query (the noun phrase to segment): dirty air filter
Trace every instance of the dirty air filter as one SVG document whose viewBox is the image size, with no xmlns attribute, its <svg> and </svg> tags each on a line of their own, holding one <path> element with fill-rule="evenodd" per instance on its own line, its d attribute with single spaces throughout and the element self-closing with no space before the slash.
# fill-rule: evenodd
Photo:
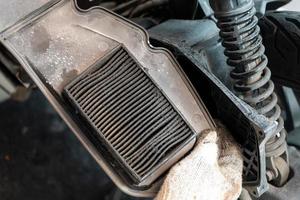
<svg viewBox="0 0 300 200">
<path fill-rule="evenodd" d="M 65 89 L 65 95 L 71 103 L 74 109 L 78 110 L 80 116 L 92 130 L 92 133 L 96 135 L 108 148 L 112 148 L 111 156 L 118 160 L 118 163 L 125 168 L 126 173 L 134 183 L 140 184 L 146 177 L 151 176 L 153 180 L 160 174 L 159 170 L 163 163 L 172 158 L 171 155 L 180 150 L 184 145 L 195 137 L 195 133 L 191 130 L 183 119 L 170 103 L 161 91 L 153 82 L 141 67 L 123 47 L 119 47 L 101 62 L 97 63 L 70 83 Z"/>
</svg>

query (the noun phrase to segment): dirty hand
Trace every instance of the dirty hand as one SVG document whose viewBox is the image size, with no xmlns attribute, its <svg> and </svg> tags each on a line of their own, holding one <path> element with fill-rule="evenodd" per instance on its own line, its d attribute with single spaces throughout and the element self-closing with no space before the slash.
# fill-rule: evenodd
<svg viewBox="0 0 300 200">
<path fill-rule="evenodd" d="M 203 133 L 193 151 L 186 157 L 172 168 L 166 178 L 155 200 L 236 200 L 240 195 L 242 187 L 242 174 L 243 162 L 239 147 L 234 141 L 230 134 L 226 131 L 224 127 L 220 127 L 217 132 L 213 131 L 208 131 Z"/>
</svg>

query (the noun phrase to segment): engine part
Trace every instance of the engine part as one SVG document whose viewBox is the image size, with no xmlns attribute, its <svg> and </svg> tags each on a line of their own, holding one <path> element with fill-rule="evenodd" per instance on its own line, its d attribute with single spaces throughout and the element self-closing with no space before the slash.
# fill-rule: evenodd
<svg viewBox="0 0 300 200">
<path fill-rule="evenodd" d="M 292 175 L 287 183 L 282 187 L 277 187 L 270 185 L 269 191 L 268 191 L 263 195 L 259 198 L 262 200 L 278 199 L 282 199 L 297 200 L 299 197 L 299 189 L 298 189 L 300 185 L 300 174 L 298 168 L 299 170 L 300 164 L 300 154 L 299 149 L 290 146 L 288 147 L 290 162 L 291 169 L 295 169 L 292 171 Z"/>
<path fill-rule="evenodd" d="M 231 72 L 231 77 L 234 82 L 233 89 L 237 96 L 257 110 L 261 114 L 265 115 L 270 120 L 278 122 L 277 129 L 273 134 L 266 144 L 267 174 L 268 180 L 279 186 L 283 185 L 287 180 L 289 172 L 288 157 L 286 139 L 286 134 L 280 108 L 277 104 L 277 96 L 274 91 L 274 85 L 271 80 L 271 73 L 267 65 L 268 61 L 264 52 L 265 50 L 263 45 L 257 18 L 253 0 L 243 0 L 235 1 L 229 0 L 220 2 L 211 0 L 211 4 L 220 29 L 220 35 L 223 40 L 223 45 L 225 48 L 225 54 L 228 58 L 227 63 L 234 68 Z M 283 166 L 283 161 L 286 164 Z"/>
<path fill-rule="evenodd" d="M 129 194 L 136 196 L 154 196 L 157 191 L 166 171 L 192 148 L 198 135 L 204 130 L 215 128 L 209 114 L 175 59 L 167 50 L 159 48 L 155 49 L 148 44 L 148 38 L 146 32 L 131 22 L 103 8 L 98 7 L 85 11 L 76 7 L 76 2 L 66 0 L 54 1 L 36 0 L 45 3 L 38 8 L 34 7 L 30 10 L 16 16 L 9 27 L 5 26 L 0 32 L 0 43 L 19 63 L 26 71 L 99 164 L 120 189 Z M 12 0 L 12 4 L 21 6 L 22 0 Z"/>
<path fill-rule="evenodd" d="M 265 175 L 266 173 L 265 144 L 276 128 L 276 123 L 270 121 L 264 116 L 259 114 L 252 108 L 246 104 L 237 97 L 228 89 L 226 80 L 229 74 L 229 67 L 226 66 L 226 58 L 224 54 L 224 49 L 221 44 L 219 36 L 219 30 L 213 20 L 170 20 L 148 30 L 152 39 L 151 43 L 158 46 L 164 46 L 170 49 L 184 68 L 183 68 L 199 93 L 213 117 L 222 120 L 230 130 L 243 149 L 244 162 L 243 179 L 243 185 L 250 191 L 257 196 L 259 196 L 268 190 L 268 183 Z M 206 90 L 203 90 L 202 84 L 206 84 Z M 224 81 L 224 85 L 221 81 Z"/>
<path fill-rule="evenodd" d="M 168 0 L 149 0 L 137 6 L 131 11 L 129 16 L 130 18 L 135 17 L 141 14 L 146 11 L 154 8 L 159 6 L 166 5 L 168 2 Z"/>
</svg>

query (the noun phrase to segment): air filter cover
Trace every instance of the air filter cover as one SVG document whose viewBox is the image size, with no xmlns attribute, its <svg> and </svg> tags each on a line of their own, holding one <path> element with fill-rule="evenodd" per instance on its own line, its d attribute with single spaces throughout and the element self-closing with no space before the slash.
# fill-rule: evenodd
<svg viewBox="0 0 300 200">
<path fill-rule="evenodd" d="M 137 196 L 154 196 L 165 173 L 170 167 L 192 149 L 197 137 L 203 130 L 213 128 L 213 123 L 205 108 L 176 61 L 170 53 L 164 49 L 154 49 L 148 43 L 148 37 L 145 31 L 134 24 L 102 8 L 97 7 L 88 11 L 79 11 L 73 1 L 65 0 L 46 1 L 37 9 L 38 3 L 30 11 L 26 9 L 23 13 L 10 20 L 0 31 L 0 41 L 2 46 L 11 53 L 10 58 L 14 57 L 27 72 L 87 149 L 107 174 L 124 192 Z M 16 4 L 24 4 L 23 0 L 11 0 Z M 34 0 L 40 3 L 44 0 Z"/>
</svg>

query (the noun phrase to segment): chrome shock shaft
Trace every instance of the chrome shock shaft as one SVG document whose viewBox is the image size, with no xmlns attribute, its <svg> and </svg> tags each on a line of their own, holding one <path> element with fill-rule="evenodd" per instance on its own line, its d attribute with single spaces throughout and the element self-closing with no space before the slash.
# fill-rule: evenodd
<svg viewBox="0 0 300 200">
<path fill-rule="evenodd" d="M 210 3 L 215 13 L 215 16 L 218 21 L 217 24 L 220 30 L 220 36 L 223 41 L 223 45 L 225 49 L 225 55 L 228 57 L 227 64 L 232 67 L 231 76 L 233 83 L 233 89 L 236 95 L 262 114 L 269 118 L 270 120 L 279 122 L 277 128 L 272 137 L 266 144 L 266 155 L 267 179 L 275 185 L 279 186 L 285 183 L 288 177 L 289 171 L 286 137 L 286 132 L 284 128 L 284 123 L 281 117 L 281 110 L 277 103 L 278 99 L 274 91 L 274 85 L 271 79 L 271 71 L 267 66 L 268 60 L 265 54 L 265 49 L 262 43 L 262 38 L 260 34 L 260 29 L 258 25 L 258 18 L 255 16 L 256 12 L 253 0 L 210 0 Z"/>
</svg>

